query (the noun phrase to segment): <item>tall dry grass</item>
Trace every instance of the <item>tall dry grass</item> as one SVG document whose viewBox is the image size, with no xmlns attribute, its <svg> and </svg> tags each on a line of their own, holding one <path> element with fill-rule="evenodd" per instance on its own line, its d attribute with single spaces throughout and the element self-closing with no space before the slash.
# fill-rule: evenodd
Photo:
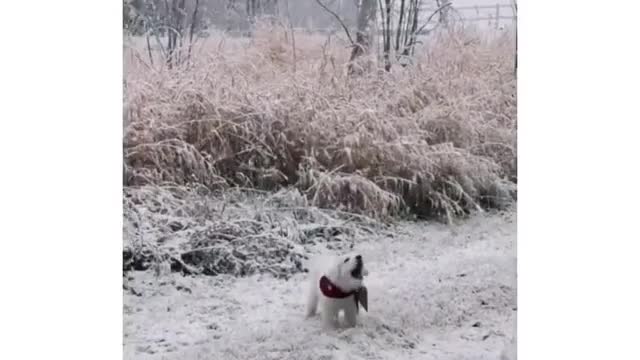
<svg viewBox="0 0 640 360">
<path fill-rule="evenodd" d="M 452 218 L 477 209 L 503 206 L 513 200 L 516 180 L 516 82 L 513 71 L 513 36 L 509 33 L 489 39 L 476 32 L 458 29 L 434 35 L 427 47 L 419 51 L 413 64 L 404 68 L 396 64 L 390 73 L 372 70 L 361 76 L 350 77 L 345 73 L 349 50 L 336 39 L 295 33 L 295 47 L 288 29 L 277 28 L 259 32 L 253 40 L 225 38 L 212 39 L 198 49 L 190 64 L 170 71 L 146 64 L 144 48 L 128 48 L 125 53 L 125 128 L 124 145 L 125 185 L 200 183 L 212 188 L 234 186 L 271 190 L 282 187 L 296 187 L 316 206 L 340 209 L 383 218 L 405 213 Z"/>
</svg>

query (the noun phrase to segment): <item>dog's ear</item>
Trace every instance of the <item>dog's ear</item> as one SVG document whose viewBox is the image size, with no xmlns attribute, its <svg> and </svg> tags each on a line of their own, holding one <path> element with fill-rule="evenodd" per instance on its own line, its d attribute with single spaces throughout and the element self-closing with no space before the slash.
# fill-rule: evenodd
<svg viewBox="0 0 640 360">
<path fill-rule="evenodd" d="M 358 306 L 358 302 L 368 313 L 368 293 L 367 289 L 364 285 L 356 292 L 355 296 L 356 306 Z"/>
</svg>

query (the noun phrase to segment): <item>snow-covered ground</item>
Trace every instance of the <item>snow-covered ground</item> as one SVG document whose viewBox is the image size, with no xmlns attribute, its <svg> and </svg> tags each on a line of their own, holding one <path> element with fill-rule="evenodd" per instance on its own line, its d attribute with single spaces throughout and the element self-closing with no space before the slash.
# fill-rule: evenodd
<svg viewBox="0 0 640 360">
<path fill-rule="evenodd" d="M 287 279 L 277 279 L 268 275 L 256 275 L 240 278 L 227 275 L 186 277 L 175 273 L 156 276 L 152 271 L 128 272 L 125 280 L 129 289 L 124 296 L 124 354 L 126 359 L 435 359 L 511 359 L 515 357 L 516 307 L 516 217 L 515 212 L 476 215 L 455 225 L 428 223 L 398 223 L 392 231 L 393 236 L 381 235 L 357 243 L 353 250 L 362 254 L 370 271 L 366 281 L 369 291 L 369 312 L 362 313 L 357 328 L 330 331 L 322 329 L 319 318 L 304 319 L 305 273 L 299 273 Z"/>
</svg>

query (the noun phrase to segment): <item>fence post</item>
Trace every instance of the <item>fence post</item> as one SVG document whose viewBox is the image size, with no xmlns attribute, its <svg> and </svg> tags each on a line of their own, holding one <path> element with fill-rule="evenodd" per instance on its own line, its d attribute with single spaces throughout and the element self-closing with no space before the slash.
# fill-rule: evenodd
<svg viewBox="0 0 640 360">
<path fill-rule="evenodd" d="M 499 29 L 500 10 L 500 6 L 497 2 L 496 5 L 496 9 L 495 24 L 495 28 L 498 29 Z"/>
</svg>

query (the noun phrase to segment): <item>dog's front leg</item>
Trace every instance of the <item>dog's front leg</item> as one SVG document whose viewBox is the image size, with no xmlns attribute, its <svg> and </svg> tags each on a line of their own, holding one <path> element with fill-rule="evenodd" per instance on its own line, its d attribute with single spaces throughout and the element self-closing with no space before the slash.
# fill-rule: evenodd
<svg viewBox="0 0 640 360">
<path fill-rule="evenodd" d="M 334 307 L 329 305 L 330 306 L 326 306 L 322 309 L 321 316 L 324 328 L 327 329 L 336 329 L 338 326 L 338 311 Z"/>
<path fill-rule="evenodd" d="M 356 304 L 350 304 L 344 308 L 344 316 L 345 322 L 347 327 L 356 327 L 358 308 L 354 305 Z"/>
<path fill-rule="evenodd" d="M 307 302 L 307 310 L 306 317 L 308 318 L 313 317 L 316 313 L 319 297 L 315 289 L 311 289 L 311 291 L 309 291 Z"/>
</svg>

